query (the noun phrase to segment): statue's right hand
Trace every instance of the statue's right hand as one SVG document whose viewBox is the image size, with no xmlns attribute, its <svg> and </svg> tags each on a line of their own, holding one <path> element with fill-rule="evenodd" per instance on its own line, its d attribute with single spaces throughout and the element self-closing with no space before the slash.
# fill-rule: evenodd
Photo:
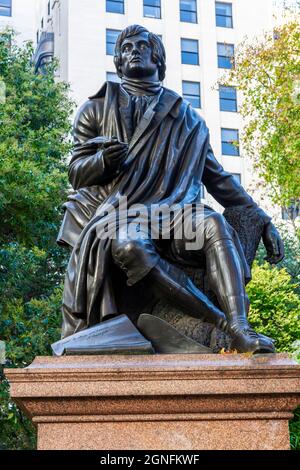
<svg viewBox="0 0 300 470">
<path fill-rule="evenodd" d="M 112 139 L 108 141 L 103 144 L 103 154 L 104 162 L 107 168 L 114 169 L 118 169 L 125 160 L 127 156 L 128 150 L 128 144 L 123 142 L 119 142 L 116 138 L 112 138 Z"/>
</svg>

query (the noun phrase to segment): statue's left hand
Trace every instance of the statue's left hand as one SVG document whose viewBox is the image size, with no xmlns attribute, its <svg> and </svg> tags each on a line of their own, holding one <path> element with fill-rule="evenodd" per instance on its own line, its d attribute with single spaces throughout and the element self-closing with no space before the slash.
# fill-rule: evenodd
<svg viewBox="0 0 300 470">
<path fill-rule="evenodd" d="M 284 257 L 284 245 L 282 240 L 275 226 L 270 222 L 265 225 L 263 235 L 263 242 L 267 252 L 267 256 L 264 258 L 271 264 L 276 264 L 280 262 Z"/>
</svg>

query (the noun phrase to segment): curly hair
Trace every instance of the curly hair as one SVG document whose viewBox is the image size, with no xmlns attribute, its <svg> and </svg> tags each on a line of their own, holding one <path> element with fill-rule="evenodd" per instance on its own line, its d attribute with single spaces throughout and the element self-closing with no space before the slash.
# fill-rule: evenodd
<svg viewBox="0 0 300 470">
<path fill-rule="evenodd" d="M 124 29 L 120 34 L 117 39 L 115 48 L 114 63 L 119 77 L 122 77 L 121 67 L 122 65 L 122 61 L 121 50 L 122 44 L 126 38 L 132 37 L 144 33 L 148 33 L 149 40 L 152 50 L 152 58 L 153 62 L 158 64 L 159 80 L 162 81 L 164 80 L 166 71 L 166 54 L 164 46 L 160 38 L 156 35 L 152 33 L 145 28 L 139 25 L 131 25 Z"/>
</svg>

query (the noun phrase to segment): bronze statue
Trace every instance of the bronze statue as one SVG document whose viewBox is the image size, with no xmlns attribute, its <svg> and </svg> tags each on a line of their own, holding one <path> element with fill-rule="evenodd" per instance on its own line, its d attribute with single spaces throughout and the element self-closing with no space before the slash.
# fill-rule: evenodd
<svg viewBox="0 0 300 470">
<path fill-rule="evenodd" d="M 153 238 L 148 224 L 144 225 L 135 238 L 125 231 L 121 214 L 117 220 L 109 208 L 119 209 L 121 199 L 126 197 L 127 205 L 125 230 L 134 219 L 128 210 L 138 203 L 149 211 L 154 204 L 176 205 L 182 207 L 187 204 L 194 206 L 201 203 L 201 182 L 209 193 L 225 208 L 240 206 L 247 215 L 255 213 L 263 225 L 263 240 L 270 263 L 278 263 L 283 257 L 283 243 L 269 216 L 263 212 L 235 179 L 223 169 L 214 156 L 209 140 L 209 133 L 204 121 L 187 102 L 176 93 L 161 86 L 166 70 L 165 50 L 160 38 L 137 24 L 124 29 L 117 40 L 114 60 L 121 84 L 108 82 L 80 108 L 74 123 L 74 150 L 69 169 L 69 177 L 74 190 L 65 206 L 65 217 L 59 236 L 59 242 L 73 247 L 66 276 L 63 304 L 63 338 L 128 311 L 136 300 L 141 305 L 158 297 L 163 297 L 174 303 L 190 315 L 211 323 L 232 336 L 231 348 L 243 352 L 275 352 L 273 340 L 252 330 L 247 321 L 249 303 L 244 286 L 250 278 L 250 270 L 235 231 L 222 215 L 205 206 L 199 219 L 191 210 L 189 223 L 195 233 L 201 234 L 202 242 L 200 249 L 187 250 L 187 239 L 174 237 L 176 221 L 172 220 L 169 239 L 162 237 Z M 183 266 L 196 267 L 204 263 L 211 289 L 217 298 L 220 309 L 199 289 L 184 271 Z M 111 222 L 116 228 L 116 236 L 111 238 L 102 235 Z M 121 294 L 120 284 L 125 285 L 125 296 Z M 155 221 L 161 226 L 159 216 Z"/>
</svg>

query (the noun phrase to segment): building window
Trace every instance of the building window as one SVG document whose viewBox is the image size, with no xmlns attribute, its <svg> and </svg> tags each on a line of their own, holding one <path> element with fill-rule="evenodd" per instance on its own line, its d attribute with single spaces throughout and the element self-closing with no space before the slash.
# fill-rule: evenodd
<svg viewBox="0 0 300 470">
<path fill-rule="evenodd" d="M 38 45 L 39 42 L 39 29 L 36 34 L 36 39 Z"/>
<path fill-rule="evenodd" d="M 10 4 L 12 3 L 11 0 L 0 0 L 0 16 L 11 16 L 12 5 Z"/>
<path fill-rule="evenodd" d="M 49 17 L 51 13 L 51 9 L 50 0 L 48 2 L 47 10 L 48 8 L 48 15 Z"/>
<path fill-rule="evenodd" d="M 224 86 L 220 86 L 219 90 L 220 104 L 220 110 L 222 111 L 233 112 L 237 112 L 237 95 L 235 87 Z"/>
<path fill-rule="evenodd" d="M 41 28 L 43 31 L 44 27 L 44 20 L 42 17 L 41 24 Z"/>
<path fill-rule="evenodd" d="M 144 17 L 156 18 L 160 19 L 161 17 L 161 0 L 143 0 L 144 10 Z"/>
<path fill-rule="evenodd" d="M 238 157 L 240 156 L 240 152 L 239 143 L 240 143 L 239 136 L 239 131 L 235 129 L 222 129 L 222 155 L 231 155 L 234 157 Z"/>
<path fill-rule="evenodd" d="M 197 23 L 197 4 L 196 0 L 180 0 L 180 21 L 183 22 Z"/>
<path fill-rule="evenodd" d="M 117 39 L 121 31 L 117 30 L 106 29 L 106 54 L 109 55 L 114 55 L 115 51 L 115 47 Z"/>
<path fill-rule="evenodd" d="M 183 81 L 183 96 L 186 100 L 190 102 L 191 105 L 195 108 L 201 108 L 201 93 L 200 84 L 199 82 Z"/>
<path fill-rule="evenodd" d="M 109 12 L 115 13 L 124 14 L 124 0 L 106 0 L 106 11 Z"/>
<path fill-rule="evenodd" d="M 223 43 L 219 43 L 217 44 L 218 52 L 218 67 L 220 68 L 229 69 L 233 68 L 234 64 L 234 45 L 230 44 Z"/>
<path fill-rule="evenodd" d="M 199 59 L 198 42 L 197 40 L 183 39 L 181 39 L 181 54 L 182 64 L 200 65 L 199 64 Z"/>
<path fill-rule="evenodd" d="M 238 130 L 230 129 L 226 129 L 222 128 L 221 130 L 222 138 L 222 154 L 225 155 L 234 156 L 238 156 L 240 155 L 239 150 L 239 132 Z"/>
<path fill-rule="evenodd" d="M 241 174 L 239 173 L 232 173 L 232 175 L 234 179 L 237 183 L 241 184 Z"/>
<path fill-rule="evenodd" d="M 230 3 L 216 2 L 216 25 L 220 27 L 233 28 L 232 9 L 232 4 Z"/>
<path fill-rule="evenodd" d="M 106 75 L 106 80 L 111 82 L 120 83 L 121 81 L 120 77 L 116 74 L 118 73 L 111 72 L 107 72 Z"/>
</svg>

